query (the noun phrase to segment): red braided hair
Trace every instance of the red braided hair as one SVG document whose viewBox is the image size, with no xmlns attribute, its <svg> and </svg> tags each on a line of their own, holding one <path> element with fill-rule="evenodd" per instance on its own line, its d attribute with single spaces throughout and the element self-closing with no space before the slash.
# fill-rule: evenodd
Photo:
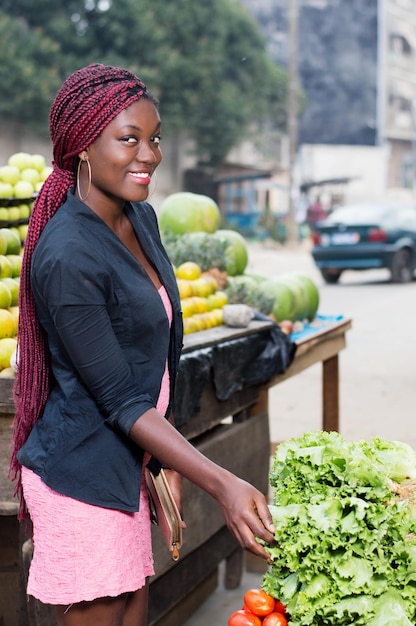
<svg viewBox="0 0 416 626">
<path fill-rule="evenodd" d="M 38 321 L 30 281 L 30 271 L 33 252 L 40 236 L 47 223 L 64 202 L 68 190 L 75 186 L 78 154 L 87 148 L 119 113 L 141 97 L 149 99 L 157 106 L 157 101 L 135 75 L 125 69 L 97 64 L 92 64 L 75 72 L 68 77 L 58 92 L 50 109 L 49 126 L 53 149 L 53 171 L 44 183 L 34 203 L 25 244 L 20 282 L 19 301 L 18 352 L 17 358 L 18 366 L 13 392 L 15 407 L 10 475 L 12 480 L 17 480 L 15 493 L 20 499 L 19 519 L 27 516 L 21 485 L 20 465 L 16 456 L 43 410 L 51 388 L 51 374 L 49 364 L 49 356 L 42 330 Z"/>
</svg>

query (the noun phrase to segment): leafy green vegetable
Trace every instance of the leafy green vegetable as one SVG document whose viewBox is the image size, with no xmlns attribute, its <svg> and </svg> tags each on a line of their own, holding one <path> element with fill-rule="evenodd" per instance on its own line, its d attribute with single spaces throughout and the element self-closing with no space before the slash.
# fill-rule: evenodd
<svg viewBox="0 0 416 626">
<path fill-rule="evenodd" d="M 335 432 L 313 431 L 279 445 L 270 472 L 270 481 L 273 491 L 273 503 L 270 507 L 276 530 L 276 544 L 265 546 L 274 561 L 263 579 L 263 588 L 286 604 L 290 617 L 290 626 L 345 626 L 350 624 L 372 626 L 414 626 L 416 618 L 416 454 L 407 444 L 375 438 L 369 441 L 348 442 Z"/>
<path fill-rule="evenodd" d="M 191 232 L 183 235 L 179 235 L 165 234 L 163 241 L 168 255 L 173 265 L 178 266 L 183 263 L 190 260 L 196 263 L 200 266 L 202 271 L 206 271 L 214 267 L 224 271 L 226 266 L 225 254 L 227 243 L 216 238 L 211 234 L 203 232 Z"/>
</svg>

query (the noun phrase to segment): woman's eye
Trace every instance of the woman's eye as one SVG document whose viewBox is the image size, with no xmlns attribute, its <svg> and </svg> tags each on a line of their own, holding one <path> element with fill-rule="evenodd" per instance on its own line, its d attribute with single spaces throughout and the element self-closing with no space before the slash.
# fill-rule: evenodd
<svg viewBox="0 0 416 626">
<path fill-rule="evenodd" d="M 158 145 L 160 144 L 162 137 L 160 135 L 156 135 L 151 138 L 151 142 L 152 142 Z"/>
<path fill-rule="evenodd" d="M 138 140 L 137 139 L 136 137 L 132 136 L 126 136 L 122 138 L 122 141 L 129 144 L 136 144 Z"/>
</svg>

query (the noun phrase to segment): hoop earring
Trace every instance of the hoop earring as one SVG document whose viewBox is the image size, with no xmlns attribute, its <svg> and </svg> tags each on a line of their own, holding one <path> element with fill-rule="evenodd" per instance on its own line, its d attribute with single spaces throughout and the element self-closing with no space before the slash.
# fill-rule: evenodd
<svg viewBox="0 0 416 626">
<path fill-rule="evenodd" d="M 153 188 L 148 195 L 148 198 L 146 199 L 150 199 L 153 196 L 157 189 L 158 184 L 157 173 L 155 169 L 151 177 L 151 182 L 154 178 L 155 183 Z M 150 185 L 149 186 L 150 188 Z"/>
<path fill-rule="evenodd" d="M 83 203 L 84 202 L 85 202 L 88 197 L 89 194 L 91 189 L 92 177 L 91 166 L 88 158 L 84 159 L 80 159 L 78 164 L 77 173 L 77 189 L 79 197 Z M 83 162 L 87 163 L 88 169 L 88 189 L 86 194 L 83 198 L 80 189 L 80 174 L 81 166 Z"/>
</svg>

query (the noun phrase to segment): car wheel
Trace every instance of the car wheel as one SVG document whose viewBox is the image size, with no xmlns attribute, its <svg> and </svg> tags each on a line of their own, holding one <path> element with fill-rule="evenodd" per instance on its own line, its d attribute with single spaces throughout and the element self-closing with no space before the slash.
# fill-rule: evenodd
<svg viewBox="0 0 416 626">
<path fill-rule="evenodd" d="M 321 274 L 326 283 L 331 284 L 335 284 L 338 282 L 342 272 L 339 270 L 333 270 L 322 269 Z"/>
<path fill-rule="evenodd" d="M 412 255 L 409 249 L 404 248 L 399 250 L 394 254 L 391 267 L 391 278 L 393 282 L 404 283 L 412 281 L 413 277 L 413 266 Z"/>
</svg>

